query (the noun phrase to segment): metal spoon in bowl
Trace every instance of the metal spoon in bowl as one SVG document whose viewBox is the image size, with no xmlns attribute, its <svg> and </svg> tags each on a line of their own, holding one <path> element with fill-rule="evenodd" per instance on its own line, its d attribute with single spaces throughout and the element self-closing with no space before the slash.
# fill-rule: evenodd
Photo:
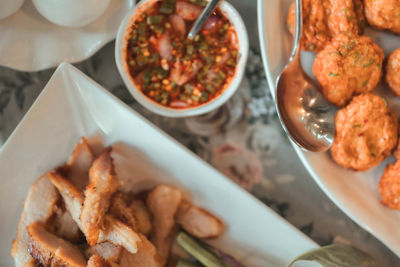
<svg viewBox="0 0 400 267">
<path fill-rule="evenodd" d="M 220 1 L 221 0 L 210 0 L 207 5 L 203 10 L 202 12 L 193 25 L 189 33 L 188 34 L 188 38 L 190 39 L 194 39 L 195 37 L 214 10 L 217 6 Z"/>
<path fill-rule="evenodd" d="M 289 62 L 277 80 L 276 97 L 276 104 L 279 117 L 284 129 L 291 139 L 302 149 L 313 152 L 322 152 L 328 150 L 333 143 L 335 131 L 334 122 L 334 115 L 336 108 L 325 99 L 311 78 L 306 74 L 302 68 L 300 60 L 300 42 L 302 31 L 302 0 L 295 0 L 296 25 L 292 51 Z"/>
</svg>

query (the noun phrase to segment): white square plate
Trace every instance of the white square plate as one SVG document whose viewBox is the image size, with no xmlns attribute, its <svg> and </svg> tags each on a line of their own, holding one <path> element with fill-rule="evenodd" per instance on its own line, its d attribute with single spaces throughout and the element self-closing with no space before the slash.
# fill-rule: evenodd
<svg viewBox="0 0 400 267">
<path fill-rule="evenodd" d="M 123 143 L 127 147 L 135 148 L 126 150 L 124 163 L 129 163 L 134 171 L 129 174 L 133 180 L 155 180 L 182 188 L 196 203 L 209 209 L 220 216 L 226 223 L 228 227 L 226 234 L 215 242 L 216 246 L 235 256 L 249 266 L 284 266 L 293 258 L 306 251 L 318 246 L 248 193 L 237 186 L 185 148 L 158 129 L 72 66 L 64 62 L 58 68 L 41 94 L 28 113 L 11 136 L 0 153 L 0 212 L 2 220 L 0 231 L 1 240 L 0 253 L 0 266 L 12 266 L 12 258 L 8 255 L 16 230 L 24 199 L 31 184 L 43 173 L 64 162 L 81 136 L 101 136 L 105 144 Z"/>
<path fill-rule="evenodd" d="M 294 145 L 297 154 L 315 181 L 333 202 L 346 213 L 349 217 L 384 243 L 396 254 L 400 257 L 400 211 L 392 210 L 381 204 L 378 189 L 378 182 L 387 164 L 394 161 L 393 156 L 387 159 L 378 166 L 366 172 L 358 172 L 345 169 L 334 162 L 328 153 L 310 153 L 302 151 L 298 146 Z M 289 58 L 292 39 L 286 27 L 286 21 L 288 10 L 292 0 L 258 0 L 258 19 L 260 43 L 264 65 L 271 93 L 275 95 L 275 82 L 279 74 L 287 63 Z M 390 33 L 367 28 L 364 34 L 371 37 L 384 51 L 386 56 L 400 46 L 400 37 Z M 374 92 L 386 98 L 391 108 L 399 118 L 400 112 L 400 98 L 394 97 L 384 83 L 380 83 Z M 304 70 L 312 77 L 312 67 L 315 54 L 310 52 L 302 52 L 301 58 Z"/>
</svg>

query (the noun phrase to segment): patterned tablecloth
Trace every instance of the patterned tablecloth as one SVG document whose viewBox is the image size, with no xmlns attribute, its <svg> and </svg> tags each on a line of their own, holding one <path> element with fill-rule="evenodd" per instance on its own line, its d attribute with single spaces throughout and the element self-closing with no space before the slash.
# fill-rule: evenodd
<svg viewBox="0 0 400 267">
<path fill-rule="evenodd" d="M 169 119 L 152 114 L 137 103 L 128 92 L 119 75 L 114 62 L 114 42 L 110 43 L 88 60 L 74 65 L 150 120 L 218 169 L 276 211 L 283 217 L 321 245 L 325 245 L 335 242 L 343 242 L 352 244 L 368 252 L 376 258 L 381 266 L 399 266 L 400 261 L 393 253 L 375 238 L 354 223 L 329 200 L 314 182 L 301 163 L 280 126 L 267 85 L 259 51 L 256 6 L 256 0 L 231 0 L 241 14 L 247 26 L 250 39 L 251 48 L 245 77 L 240 88 L 230 101 L 221 108 L 209 114 L 199 117 L 184 119 Z M 4 143 L 36 98 L 53 73 L 54 69 L 30 73 L 19 72 L 0 66 L 0 144 Z"/>
</svg>

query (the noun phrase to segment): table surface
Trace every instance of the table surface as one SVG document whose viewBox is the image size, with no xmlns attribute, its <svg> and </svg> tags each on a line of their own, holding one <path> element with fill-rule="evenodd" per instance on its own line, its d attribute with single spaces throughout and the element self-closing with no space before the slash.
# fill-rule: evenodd
<svg viewBox="0 0 400 267">
<path fill-rule="evenodd" d="M 326 245 L 335 242 L 349 243 L 373 255 L 381 266 L 393 266 L 400 265 L 400 260 L 378 240 L 354 223 L 325 196 L 303 166 L 292 148 L 279 123 L 272 100 L 269 94 L 259 51 L 256 4 L 256 0 L 230 0 L 241 14 L 247 26 L 251 48 L 245 77 L 239 90 L 228 103 L 216 111 L 203 116 L 186 119 L 173 119 L 161 117 L 147 111 L 133 99 L 122 82 L 114 62 L 114 41 L 108 44 L 88 60 L 74 65 L 154 123 L 250 192 L 319 244 Z M 53 73 L 54 69 L 29 73 L 16 71 L 0 66 L 0 145 L 7 139 L 39 94 Z"/>
</svg>

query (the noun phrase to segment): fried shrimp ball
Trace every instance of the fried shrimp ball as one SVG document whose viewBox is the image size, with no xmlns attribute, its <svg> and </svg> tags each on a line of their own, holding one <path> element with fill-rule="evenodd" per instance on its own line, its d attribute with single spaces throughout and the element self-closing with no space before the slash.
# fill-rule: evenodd
<svg viewBox="0 0 400 267">
<path fill-rule="evenodd" d="M 396 33 L 400 34 L 400 0 L 364 0 L 365 10 L 365 15 L 370 25 L 375 27 L 379 29 L 386 29 Z"/>
<path fill-rule="evenodd" d="M 381 97 L 368 92 L 355 97 L 346 107 L 338 111 L 335 117 L 335 122 L 336 132 L 334 142 L 331 148 L 331 153 L 333 160 L 343 167 L 360 171 L 364 171 L 376 166 L 387 157 L 396 146 L 398 133 L 398 120 L 388 107 L 386 101 Z"/>
<path fill-rule="evenodd" d="M 341 34 L 334 37 L 332 41 L 320 52 L 318 53 L 313 66 L 313 71 L 321 87 L 322 92 L 326 99 L 332 103 L 340 107 L 348 103 L 353 96 L 374 90 L 376 86 L 379 82 L 382 75 L 382 64 L 384 57 L 384 51 L 367 36 L 351 37 Z"/>
<path fill-rule="evenodd" d="M 365 20 L 362 0 L 303 0 L 303 34 L 301 42 L 302 49 L 312 51 L 319 51 L 323 49 L 325 45 L 329 42 L 334 35 L 341 33 L 345 33 L 351 35 L 357 35 L 362 34 L 365 24 Z M 290 7 L 287 21 L 288 29 L 293 35 L 295 30 L 295 8 L 294 3 Z"/>
<path fill-rule="evenodd" d="M 387 83 L 392 91 L 392 92 L 398 96 L 400 96 L 400 48 L 396 50 L 389 56 L 386 67 L 386 72 L 385 79 Z"/>
<path fill-rule="evenodd" d="M 400 209 L 400 161 L 398 160 L 397 162 L 390 164 L 386 167 L 382 176 L 379 182 L 379 192 L 381 196 L 381 202 L 390 208 L 395 209 Z"/>
</svg>

